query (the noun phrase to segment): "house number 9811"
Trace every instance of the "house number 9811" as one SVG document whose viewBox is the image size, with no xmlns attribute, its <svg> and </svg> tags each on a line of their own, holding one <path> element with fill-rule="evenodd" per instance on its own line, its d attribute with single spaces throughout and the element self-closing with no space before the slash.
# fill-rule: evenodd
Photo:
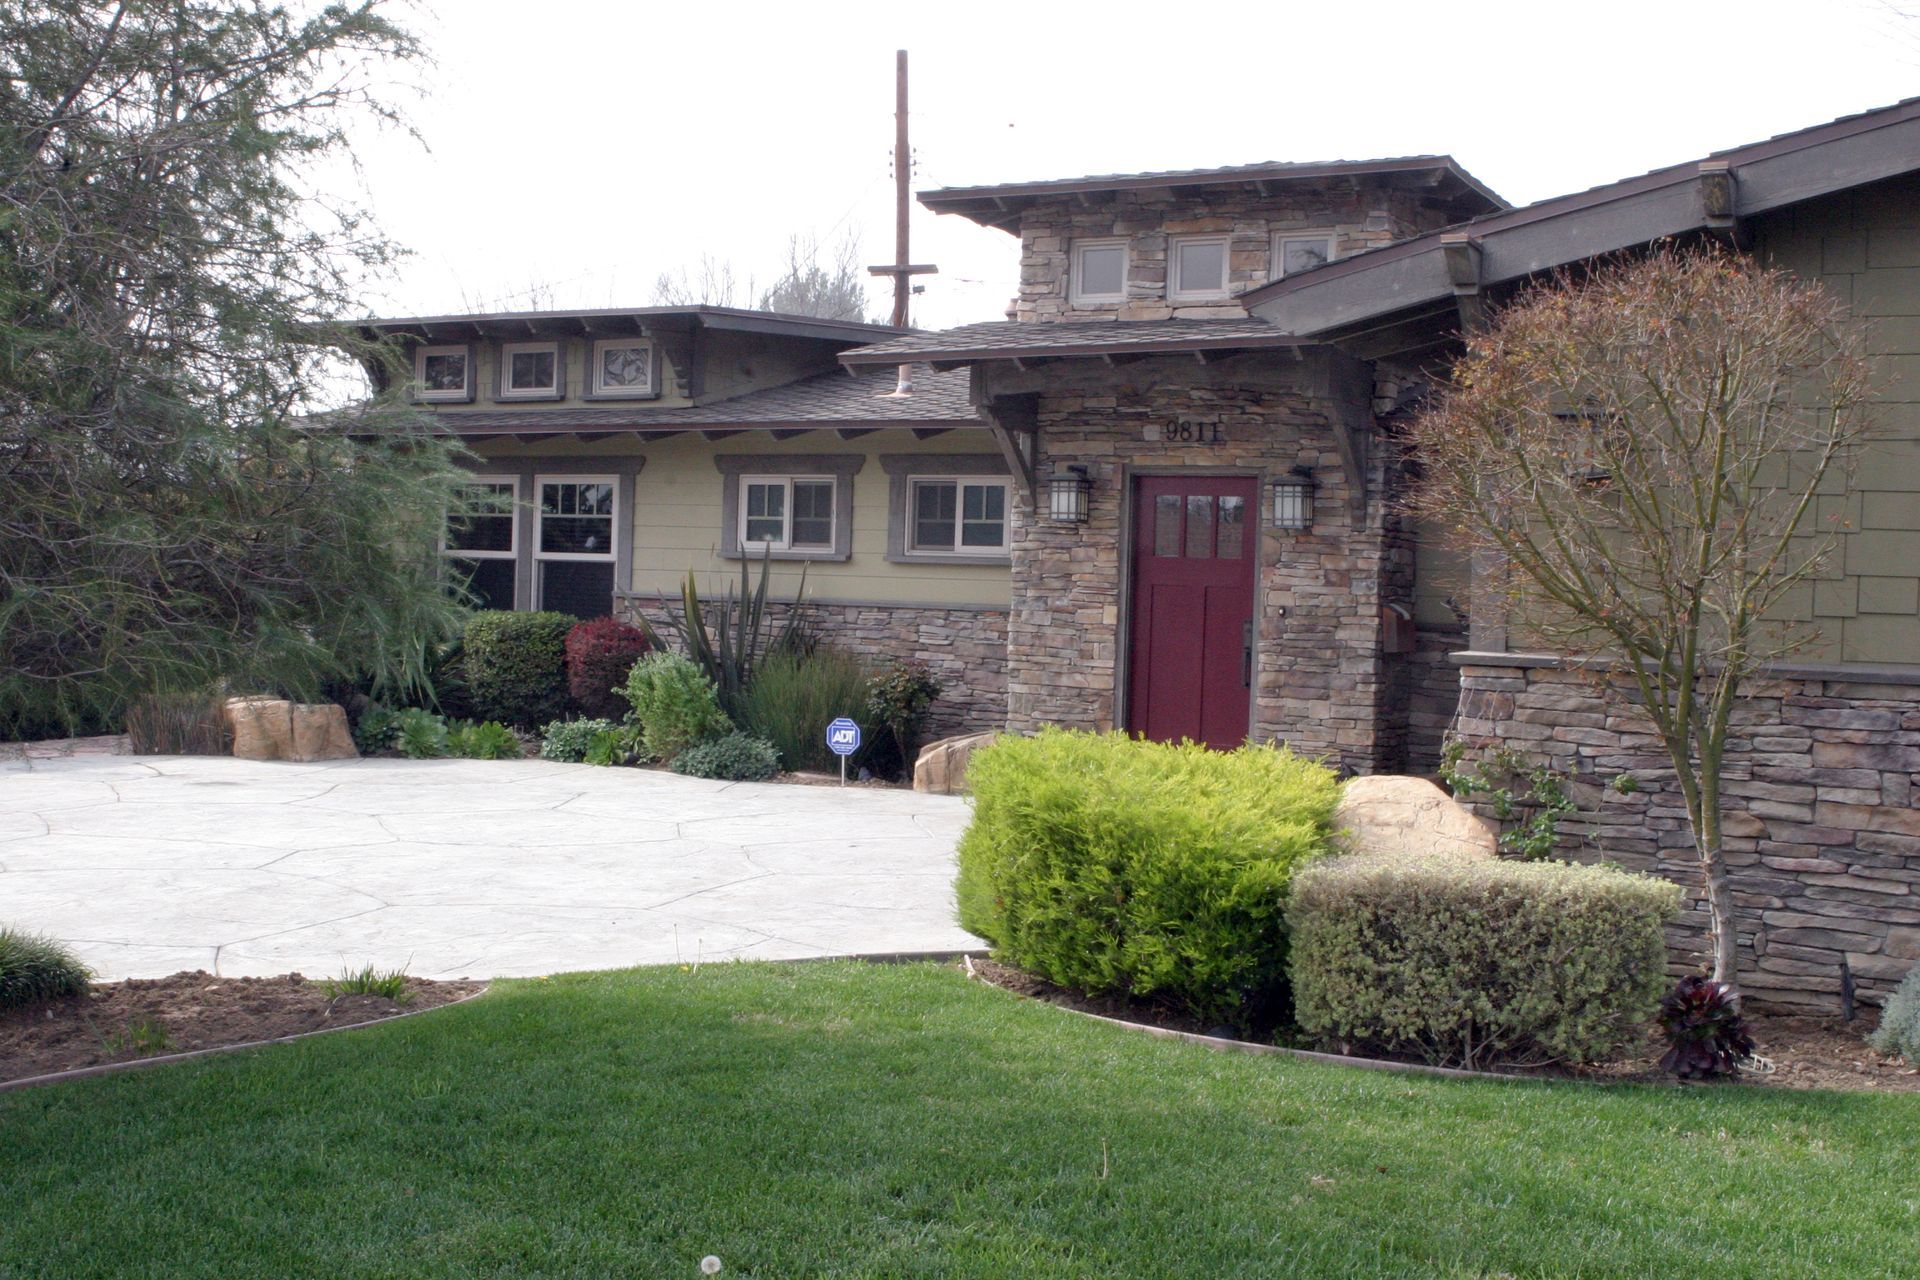
<svg viewBox="0 0 1920 1280">
<path fill-rule="evenodd" d="M 1175 421 L 1156 426 L 1151 425 L 1145 428 L 1144 437 L 1147 442 L 1180 444 L 1213 445 L 1226 443 L 1226 436 L 1222 425 L 1216 422 Z"/>
</svg>

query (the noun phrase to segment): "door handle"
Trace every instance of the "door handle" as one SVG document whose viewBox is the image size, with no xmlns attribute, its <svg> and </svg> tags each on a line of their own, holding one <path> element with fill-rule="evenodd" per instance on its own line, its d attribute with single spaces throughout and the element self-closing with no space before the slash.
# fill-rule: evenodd
<svg viewBox="0 0 1920 1280">
<path fill-rule="evenodd" d="M 1249 620 L 1243 624 L 1243 687 L 1250 688 L 1253 659 L 1253 622 Z"/>
</svg>

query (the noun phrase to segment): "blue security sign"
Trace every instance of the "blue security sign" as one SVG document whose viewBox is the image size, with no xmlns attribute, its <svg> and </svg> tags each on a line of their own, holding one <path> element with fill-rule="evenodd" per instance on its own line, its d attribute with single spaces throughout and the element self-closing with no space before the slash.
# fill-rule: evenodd
<svg viewBox="0 0 1920 1280">
<path fill-rule="evenodd" d="M 850 756 L 859 750 L 862 740 L 860 727 L 850 719 L 842 717 L 830 722 L 826 732 L 826 742 L 830 750 L 837 755 L 843 757 Z"/>
</svg>

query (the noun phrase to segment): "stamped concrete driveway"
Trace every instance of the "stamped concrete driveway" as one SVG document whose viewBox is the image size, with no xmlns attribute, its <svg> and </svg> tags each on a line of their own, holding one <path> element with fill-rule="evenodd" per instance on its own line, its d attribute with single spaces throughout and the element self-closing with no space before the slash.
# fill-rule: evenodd
<svg viewBox="0 0 1920 1280">
<path fill-rule="evenodd" d="M 0 762 L 0 922 L 68 940 L 103 978 L 159 976 L 197 967 L 233 977 L 299 971 L 314 977 L 368 964 L 428 977 L 519 976 L 640 964 L 972 948 L 981 944 L 953 922 L 954 845 L 968 817 L 964 800 L 892 790 L 711 782 L 658 772 L 525 761 L 358 761 L 298 764 L 197 757 L 111 757 Z"/>
</svg>

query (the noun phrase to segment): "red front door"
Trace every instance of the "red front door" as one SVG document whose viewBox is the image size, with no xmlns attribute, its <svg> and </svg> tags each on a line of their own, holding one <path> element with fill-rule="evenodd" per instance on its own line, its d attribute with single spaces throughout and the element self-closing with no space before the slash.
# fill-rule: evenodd
<svg viewBox="0 0 1920 1280">
<path fill-rule="evenodd" d="M 1257 547 L 1254 511 L 1258 483 L 1254 477 L 1156 476 L 1135 479 L 1128 728 L 1152 739 L 1167 741 L 1190 739 L 1224 751 L 1240 745 L 1248 738 Z"/>
</svg>

